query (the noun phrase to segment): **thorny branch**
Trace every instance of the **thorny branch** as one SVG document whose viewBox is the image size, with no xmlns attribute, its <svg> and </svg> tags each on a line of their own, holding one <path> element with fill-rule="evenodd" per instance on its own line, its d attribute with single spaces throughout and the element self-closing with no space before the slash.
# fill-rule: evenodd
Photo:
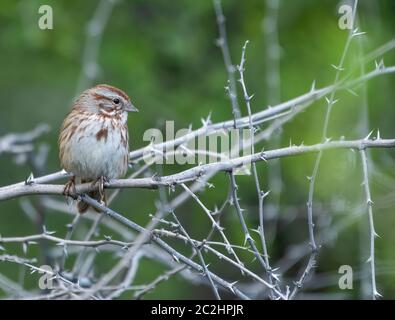
<svg viewBox="0 0 395 320">
<path fill-rule="evenodd" d="M 307 205 L 308 229 L 310 242 L 309 244 L 311 248 L 311 254 L 305 269 L 300 279 L 296 284 L 295 289 L 292 293 L 291 297 L 294 297 L 297 291 L 301 288 L 316 264 L 316 260 L 319 248 L 316 243 L 314 230 L 313 207 L 313 202 L 316 182 L 323 154 L 323 150 L 320 150 L 317 155 L 314 164 L 312 173 L 310 177 L 308 177 L 309 183 L 309 189 Z M 346 57 L 347 56 L 352 39 L 357 34 L 357 30 L 355 30 L 353 25 L 349 32 L 343 52 L 341 56 L 339 64 L 336 66 L 332 65 L 336 70 L 334 85 L 335 87 L 339 83 L 341 71 L 343 71 Z M 321 140 L 323 143 L 327 140 L 328 128 L 332 109 L 336 102 L 335 98 L 336 90 L 331 92 L 330 98 L 326 98 L 327 104 L 327 108 L 324 121 Z M 358 1 L 359 0 L 354 0 L 353 13 L 353 21 L 355 21 L 355 17 Z"/>
<path fill-rule="evenodd" d="M 155 189 L 161 186 L 165 186 L 169 187 L 196 180 L 208 174 L 215 173 L 222 171 L 225 172 L 257 162 L 265 162 L 270 160 L 330 150 L 339 149 L 349 149 L 362 150 L 368 148 L 393 148 L 395 145 L 395 139 L 384 139 L 372 140 L 363 139 L 359 140 L 343 140 L 327 142 L 308 146 L 302 145 L 283 148 L 259 152 L 254 154 L 213 163 L 197 166 L 172 175 L 160 177 L 156 176 L 149 178 L 125 179 L 115 179 L 105 183 L 105 188 L 112 189 L 132 188 Z M 47 184 L 41 183 L 59 179 L 68 175 L 65 173 L 52 174 L 34 179 L 29 182 L 22 182 L 12 185 L 0 188 L 0 201 L 6 200 L 28 195 L 63 195 L 64 188 L 64 184 Z M 77 194 L 86 193 L 97 189 L 98 187 L 89 183 L 76 185 Z"/>
<path fill-rule="evenodd" d="M 363 171 L 363 184 L 365 192 L 366 200 L 366 204 L 368 208 L 368 213 L 370 236 L 370 255 L 368 261 L 370 264 L 371 271 L 372 293 L 372 297 L 374 300 L 378 297 L 381 297 L 380 293 L 377 290 L 376 284 L 375 261 L 375 237 L 378 236 L 375 230 L 374 224 L 373 211 L 372 206 L 373 208 L 373 202 L 371 196 L 370 188 L 369 183 L 369 179 L 368 162 L 365 149 L 360 151 Z"/>
<path fill-rule="evenodd" d="M 238 104 L 238 100 L 237 93 L 235 71 L 236 73 L 236 67 L 232 63 L 227 37 L 225 22 L 225 16 L 224 16 L 221 4 L 221 0 L 214 0 L 214 5 L 219 33 L 219 37 L 216 41 L 221 50 L 226 70 L 228 74 L 228 82 L 226 87 L 225 85 L 225 89 L 230 99 L 232 108 L 232 113 L 234 117 L 234 128 L 237 128 L 237 121 L 241 116 L 240 108 Z"/>
</svg>

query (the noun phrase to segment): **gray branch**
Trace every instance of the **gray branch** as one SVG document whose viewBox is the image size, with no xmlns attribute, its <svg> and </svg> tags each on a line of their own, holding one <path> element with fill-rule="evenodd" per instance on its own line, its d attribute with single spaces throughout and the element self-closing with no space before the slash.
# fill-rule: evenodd
<svg viewBox="0 0 395 320">
<path fill-rule="evenodd" d="M 362 150 L 368 148 L 391 148 L 395 147 L 395 139 L 383 139 L 373 140 L 362 139 L 358 140 L 350 140 L 326 142 L 308 146 L 301 145 L 260 152 L 250 155 L 213 163 L 197 166 L 175 174 L 161 177 L 142 178 L 134 179 L 115 179 L 105 184 L 105 188 L 111 189 L 126 188 L 138 188 L 155 189 L 161 186 L 172 186 L 195 180 L 208 174 L 221 171 L 231 171 L 236 168 L 256 162 L 306 154 L 335 149 L 349 149 Z M 3 187 L 0 188 L 0 201 L 6 200 L 28 195 L 63 195 L 64 185 L 60 184 L 41 184 L 53 179 L 68 176 L 63 173 L 55 173 L 35 179 L 29 182 L 23 182 Z M 76 190 L 77 194 L 86 193 L 97 189 L 99 187 L 90 183 L 76 185 Z"/>
</svg>

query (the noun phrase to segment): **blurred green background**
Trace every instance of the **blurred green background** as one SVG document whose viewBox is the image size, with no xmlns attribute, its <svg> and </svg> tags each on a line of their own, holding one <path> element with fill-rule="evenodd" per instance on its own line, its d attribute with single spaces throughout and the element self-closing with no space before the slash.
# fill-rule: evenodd
<svg viewBox="0 0 395 320">
<path fill-rule="evenodd" d="M 0 137 L 10 132 L 30 131 L 39 123 L 48 123 L 52 130 L 37 141 L 37 148 L 44 143 L 50 147 L 45 168 L 38 175 L 59 171 L 57 140 L 58 129 L 79 91 L 98 83 L 107 83 L 125 90 L 141 112 L 128 118 L 132 150 L 145 146 L 142 136 L 147 128 L 163 128 L 165 120 L 175 120 L 176 129 L 201 126 L 201 120 L 211 112 L 214 123 L 232 118 L 230 103 L 224 91 L 227 76 L 220 50 L 215 44 L 218 33 L 213 3 L 207 0 L 195 1 L 124 0 L 115 3 L 98 43 L 96 62 L 97 72 L 90 80 L 83 73 L 84 48 L 87 44 L 87 27 L 100 1 L 2 0 L 0 6 Z M 318 235 L 331 238 L 321 248 L 315 273 L 301 298 L 369 298 L 369 281 L 366 261 L 369 255 L 367 216 L 364 204 L 361 164 L 358 153 L 343 150 L 325 153 L 317 180 L 314 204 Z M 280 100 L 285 101 L 307 92 L 315 79 L 317 88 L 333 83 L 336 71 L 331 65 L 339 62 L 348 33 L 338 27 L 338 1 L 280 0 L 278 23 L 280 49 Z M 298 244 L 307 245 L 306 201 L 309 194 L 307 176 L 311 175 L 315 156 L 308 155 L 279 160 L 282 192 L 268 197 L 266 202 L 268 243 L 272 266 L 287 264 L 288 254 Z M 355 89 L 359 97 L 346 92 L 336 93 L 338 101 L 333 110 L 328 135 L 333 139 L 358 139 L 379 128 L 382 138 L 395 138 L 394 75 L 386 75 L 368 82 L 366 100 L 361 87 Z M 263 18 L 266 10 L 264 0 L 239 1 L 225 0 L 223 6 L 233 64 L 239 63 L 242 45 L 249 39 L 245 77 L 249 92 L 255 94 L 252 104 L 253 113 L 262 110 L 270 103 L 266 80 L 267 64 Z M 395 150 L 369 150 L 376 230 L 380 236 L 376 242 L 377 276 L 378 289 L 385 298 L 395 298 L 394 202 L 395 176 L 393 169 Z M 360 56 L 391 40 L 395 34 L 395 2 L 390 0 L 360 0 L 358 7 L 358 26 L 367 34 L 352 41 L 346 64 L 348 68 Z M 298 116 L 274 136 L 281 137 L 259 145 L 266 149 L 303 143 L 311 144 L 320 142 L 326 105 L 325 101 L 319 101 Z M 142 225 L 149 222 L 149 214 L 154 213 L 158 192 L 125 189 L 112 207 Z M 39 231 L 21 208 L 20 199 L 0 203 L 0 234 L 5 237 L 34 234 Z M 176 276 L 149 294 L 145 298 L 193 299 L 211 297 L 210 289 L 202 285 L 194 285 Z M 185 227 L 197 240 L 205 237 L 210 227 L 207 217 L 192 200 L 175 211 Z M 255 187 L 251 176 L 239 176 L 240 196 L 250 227 L 256 229 L 259 223 Z M 27 163 L 18 166 L 13 156 L 2 154 L 0 158 L 0 186 L 25 180 L 32 170 Z M 201 200 L 211 209 L 221 204 L 227 194 L 227 179 L 223 173 L 213 180 L 215 187 L 202 193 Z M 244 239 L 235 212 L 227 208 L 221 221 L 234 244 L 242 244 Z M 134 284 L 142 284 L 151 281 L 164 270 L 163 266 L 149 259 L 143 259 Z M 61 213 L 53 214 L 45 210 L 45 226 L 63 237 L 72 217 Z M 342 291 L 337 287 L 339 265 L 351 265 L 354 270 L 354 289 Z M 39 18 L 38 9 L 41 4 L 52 5 L 54 17 L 54 30 L 39 30 L 37 23 Z M 241 274 L 235 269 L 224 267 L 224 263 L 208 256 L 213 270 L 228 279 L 239 279 Z M 113 265 L 112 255 L 100 252 L 95 263 L 95 271 L 98 276 Z M 10 263 L 1 262 L 0 272 L 16 282 L 21 276 L 21 269 Z M 290 284 L 298 277 L 306 260 L 302 259 L 284 273 L 284 282 Z M 258 167 L 264 190 L 271 189 L 267 165 L 261 162 Z M 23 279 L 27 288 L 37 287 L 37 276 L 27 273 Z M 261 272 L 251 255 L 240 253 L 253 270 Z M 23 255 L 21 245 L 6 245 L 7 253 Z M 386 66 L 395 64 L 394 52 L 390 51 L 383 57 Z M 30 246 L 27 256 L 40 258 L 39 247 Z M 170 165 L 163 168 L 165 174 L 186 168 L 176 165 Z M 188 255 L 188 248 L 177 242 L 169 241 Z M 89 224 L 84 221 L 78 234 L 82 237 Z M 246 109 L 240 98 L 241 112 L 246 116 Z M 368 71 L 375 68 L 372 62 L 365 66 Z M 240 282 L 247 286 L 252 282 L 245 278 Z M 37 199 L 31 198 L 32 203 L 40 209 Z M 72 267 L 73 256 L 66 263 Z M 104 229 L 96 238 L 103 238 Z M 129 291 L 122 298 L 132 297 Z M 259 285 L 255 292 L 259 298 Z"/>
</svg>

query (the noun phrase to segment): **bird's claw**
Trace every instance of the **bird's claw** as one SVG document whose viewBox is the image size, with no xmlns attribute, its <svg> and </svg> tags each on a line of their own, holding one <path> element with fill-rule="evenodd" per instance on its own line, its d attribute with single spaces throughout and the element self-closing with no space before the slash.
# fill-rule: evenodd
<svg viewBox="0 0 395 320">
<path fill-rule="evenodd" d="M 108 182 L 106 178 L 103 176 L 99 177 L 94 183 L 95 184 L 93 185 L 98 184 L 99 189 L 100 201 L 100 202 L 102 205 L 106 205 L 106 197 L 104 188 L 105 184 L 106 183 Z"/>
<path fill-rule="evenodd" d="M 73 176 L 65 185 L 63 192 L 63 195 L 68 196 L 72 196 L 76 194 L 75 180 L 75 176 Z"/>
</svg>

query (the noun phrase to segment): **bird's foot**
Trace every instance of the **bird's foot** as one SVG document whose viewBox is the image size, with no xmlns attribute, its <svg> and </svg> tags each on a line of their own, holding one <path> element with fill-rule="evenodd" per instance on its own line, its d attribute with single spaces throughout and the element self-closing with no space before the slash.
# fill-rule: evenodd
<svg viewBox="0 0 395 320">
<path fill-rule="evenodd" d="M 104 187 L 105 183 L 109 182 L 108 181 L 106 177 L 102 176 L 95 181 L 94 180 L 94 185 L 98 184 L 99 190 L 100 199 L 99 199 L 101 204 L 104 205 L 106 205 L 106 197 Z"/>
<path fill-rule="evenodd" d="M 71 197 L 74 195 L 76 195 L 75 178 L 75 176 L 72 176 L 69 181 L 66 183 L 63 191 L 63 195 Z"/>
</svg>

